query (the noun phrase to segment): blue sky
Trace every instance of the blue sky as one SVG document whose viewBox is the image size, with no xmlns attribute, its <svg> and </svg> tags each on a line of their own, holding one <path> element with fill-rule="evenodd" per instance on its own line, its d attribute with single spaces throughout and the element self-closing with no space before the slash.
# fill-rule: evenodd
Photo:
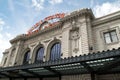
<svg viewBox="0 0 120 80">
<path fill-rule="evenodd" d="M 37 22 L 42 19 L 43 19 L 48 16 L 53 14 L 58 13 L 64 12 L 66 13 L 83 8 L 90 8 L 92 9 L 95 16 L 98 17 L 114 12 L 120 10 L 120 0 L 0 0 L 0 46 L 0 59 L 1 61 L 3 51 L 11 46 L 9 42 L 9 40 L 13 38 L 17 35 L 21 34 L 26 33 L 29 28 Z"/>
</svg>

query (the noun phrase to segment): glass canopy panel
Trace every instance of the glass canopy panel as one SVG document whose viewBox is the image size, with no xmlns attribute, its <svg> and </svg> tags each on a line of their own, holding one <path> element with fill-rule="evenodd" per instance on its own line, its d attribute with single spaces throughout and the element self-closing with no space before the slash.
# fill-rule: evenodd
<svg viewBox="0 0 120 80">
<path fill-rule="evenodd" d="M 28 69 L 31 71 L 40 75 L 52 75 L 55 74 L 46 69 L 42 68 L 35 68 L 33 69 Z"/>
<path fill-rule="evenodd" d="M 33 76 L 35 75 L 28 73 L 30 72 L 26 72 L 21 70 L 20 69 L 19 74 L 25 75 L 23 76 Z"/>
</svg>

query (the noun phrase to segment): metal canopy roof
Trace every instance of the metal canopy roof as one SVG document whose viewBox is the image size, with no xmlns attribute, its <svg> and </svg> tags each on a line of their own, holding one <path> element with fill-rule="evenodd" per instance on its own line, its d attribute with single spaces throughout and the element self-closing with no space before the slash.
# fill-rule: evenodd
<svg viewBox="0 0 120 80">
<path fill-rule="evenodd" d="M 117 49 L 109 50 L 101 52 L 94 53 L 86 55 L 85 54 L 83 55 L 78 56 L 74 57 L 70 57 L 62 59 L 61 59 L 54 61 L 49 61 L 41 63 L 33 64 L 22 65 L 10 67 L 0 68 L 0 78 L 22 78 L 20 77 L 29 78 L 36 78 L 40 77 L 38 78 L 55 77 L 61 77 L 61 75 L 65 75 L 80 74 L 88 74 L 86 73 L 93 74 L 103 74 L 116 73 L 120 73 L 120 48 Z"/>
</svg>

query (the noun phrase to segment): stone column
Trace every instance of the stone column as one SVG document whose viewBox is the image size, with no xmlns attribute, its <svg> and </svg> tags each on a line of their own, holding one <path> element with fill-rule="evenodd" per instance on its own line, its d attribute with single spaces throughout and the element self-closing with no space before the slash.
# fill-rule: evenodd
<svg viewBox="0 0 120 80">
<path fill-rule="evenodd" d="M 62 43 L 61 41 L 62 45 L 61 47 L 62 47 L 61 51 L 62 49 L 62 54 L 63 54 L 62 58 L 70 56 L 69 55 L 69 45 L 70 47 L 69 42 L 69 32 L 70 28 L 69 30 L 70 26 L 70 23 L 67 23 L 67 22 L 63 25 L 62 34 L 62 41 L 61 39 Z"/>
<path fill-rule="evenodd" d="M 87 30 L 88 28 L 87 28 L 87 23 L 86 22 L 85 16 L 79 18 L 78 23 L 79 23 L 77 26 L 80 28 L 81 48 L 82 49 L 82 54 L 86 54 L 89 53 L 88 30 Z M 79 25 L 79 24 L 81 24 Z"/>
<path fill-rule="evenodd" d="M 21 63 L 21 55 L 24 48 L 23 45 L 24 47 L 23 43 L 25 42 L 21 41 L 18 41 L 20 42 L 17 42 L 16 46 L 16 50 L 14 62 L 14 65 L 20 65 Z"/>
</svg>

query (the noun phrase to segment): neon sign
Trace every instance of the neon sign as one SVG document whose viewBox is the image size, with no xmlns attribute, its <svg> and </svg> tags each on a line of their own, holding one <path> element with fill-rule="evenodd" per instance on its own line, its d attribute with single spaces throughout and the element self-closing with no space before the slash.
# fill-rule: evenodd
<svg viewBox="0 0 120 80">
<path fill-rule="evenodd" d="M 34 25 L 28 30 L 28 34 L 33 34 L 31 33 L 37 32 L 42 29 L 50 27 L 58 23 L 59 20 L 54 22 L 49 22 L 52 20 L 53 21 L 55 19 L 60 19 L 64 17 L 65 15 L 65 13 L 60 13 L 58 14 L 54 14 L 56 15 L 49 16 L 45 18 L 43 19 L 45 20 L 41 20 Z M 46 21 L 47 23 L 45 24 L 48 24 L 43 26 L 45 27 L 41 28 L 40 26 L 45 23 Z"/>
</svg>

